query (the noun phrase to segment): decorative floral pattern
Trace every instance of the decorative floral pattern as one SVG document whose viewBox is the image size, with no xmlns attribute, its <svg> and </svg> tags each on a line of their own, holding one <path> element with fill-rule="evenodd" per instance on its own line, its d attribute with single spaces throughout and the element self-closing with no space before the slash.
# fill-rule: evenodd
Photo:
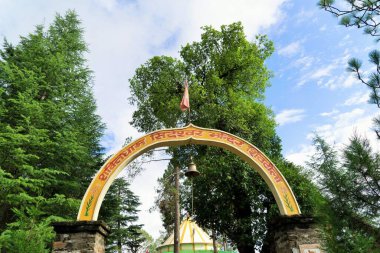
<svg viewBox="0 0 380 253">
<path fill-rule="evenodd" d="M 294 213 L 294 209 L 293 206 L 292 206 L 287 193 L 284 193 L 284 200 L 286 205 L 292 213 L 293 211 Z"/>
<path fill-rule="evenodd" d="M 89 199 L 86 204 L 86 207 L 84 216 L 89 216 L 89 211 L 91 206 L 94 199 L 94 195 L 91 195 Z"/>
</svg>

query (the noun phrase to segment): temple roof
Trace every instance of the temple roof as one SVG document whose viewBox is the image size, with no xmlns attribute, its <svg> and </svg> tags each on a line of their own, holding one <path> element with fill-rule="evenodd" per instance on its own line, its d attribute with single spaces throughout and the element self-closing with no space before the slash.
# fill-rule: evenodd
<svg viewBox="0 0 380 253">
<path fill-rule="evenodd" d="M 180 229 L 179 243 L 182 244 L 196 244 L 211 245 L 211 247 L 213 243 L 212 240 L 208 234 L 202 229 L 190 218 L 186 218 L 181 222 Z M 160 248 L 165 246 L 174 245 L 174 231 L 165 242 L 157 248 Z"/>
</svg>

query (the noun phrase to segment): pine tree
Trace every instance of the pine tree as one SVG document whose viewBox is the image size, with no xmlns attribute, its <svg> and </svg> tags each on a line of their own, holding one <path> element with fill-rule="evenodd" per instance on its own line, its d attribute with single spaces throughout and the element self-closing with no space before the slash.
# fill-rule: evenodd
<svg viewBox="0 0 380 253">
<path fill-rule="evenodd" d="M 104 220 L 111 228 L 111 233 L 107 240 L 107 252 L 121 252 L 126 248 L 135 253 L 141 247 L 144 240 L 141 230 L 142 225 L 136 224 L 138 218 L 137 214 L 140 203 L 138 198 L 129 188 L 129 183 L 123 178 L 118 178 L 112 184 L 105 198 L 100 211 L 100 219 Z"/>
<path fill-rule="evenodd" d="M 322 138 L 317 136 L 314 141 L 315 145 L 317 151 L 313 157 L 310 166 L 320 187 L 328 201 L 328 207 L 325 211 L 330 224 L 326 234 L 328 244 L 330 252 L 380 252 L 380 224 L 379 220 L 380 210 L 380 155 L 372 150 L 367 139 L 354 135 L 350 140 L 349 145 L 343 148 L 342 157 L 338 158 L 338 151 L 333 147 L 327 144 Z"/>
</svg>

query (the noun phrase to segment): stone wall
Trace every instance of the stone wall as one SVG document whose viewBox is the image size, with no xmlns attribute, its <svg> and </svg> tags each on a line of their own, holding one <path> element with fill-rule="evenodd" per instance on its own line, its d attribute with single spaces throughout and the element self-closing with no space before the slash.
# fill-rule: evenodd
<svg viewBox="0 0 380 253">
<path fill-rule="evenodd" d="M 52 248 L 53 253 L 105 253 L 105 240 L 109 232 L 109 228 L 104 222 L 100 221 L 76 221 L 74 222 L 57 222 L 52 224 L 56 233 L 56 237 L 53 243 Z"/>
<path fill-rule="evenodd" d="M 322 253 L 321 245 L 323 245 L 322 234 L 315 221 L 312 217 L 298 216 L 287 217 L 281 216 L 271 222 L 265 244 L 264 245 L 265 253 Z"/>
</svg>

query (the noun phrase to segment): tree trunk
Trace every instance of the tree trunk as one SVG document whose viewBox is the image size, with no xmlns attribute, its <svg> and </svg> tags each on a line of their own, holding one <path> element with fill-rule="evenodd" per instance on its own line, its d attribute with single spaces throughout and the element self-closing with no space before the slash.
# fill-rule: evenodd
<svg viewBox="0 0 380 253">
<path fill-rule="evenodd" d="M 251 220 L 252 212 L 248 196 L 246 194 L 243 190 L 236 189 L 233 193 L 235 197 L 234 205 L 235 213 L 235 217 L 237 218 L 237 222 L 241 224 L 237 228 L 234 232 L 233 237 L 229 237 L 235 242 L 236 242 L 239 253 L 255 253 L 255 245 L 256 243 L 252 235 L 253 227 L 252 229 Z"/>
<path fill-rule="evenodd" d="M 253 245 L 237 245 L 237 246 L 239 253 L 254 253 L 255 251 L 255 249 Z"/>
<path fill-rule="evenodd" d="M 9 215 L 11 210 L 8 204 L 2 204 L 2 206 L 0 208 L 0 229 L 1 231 L 6 228 L 7 223 L 13 222 L 14 221 L 10 219 L 10 215 Z"/>
<path fill-rule="evenodd" d="M 118 238 L 117 243 L 117 247 L 118 253 L 122 253 L 122 245 L 121 240 L 122 239 Z"/>
<path fill-rule="evenodd" d="M 213 247 L 213 251 L 214 253 L 218 253 L 218 251 L 216 243 L 216 236 L 215 231 L 216 230 L 212 229 L 212 233 Z"/>
</svg>

